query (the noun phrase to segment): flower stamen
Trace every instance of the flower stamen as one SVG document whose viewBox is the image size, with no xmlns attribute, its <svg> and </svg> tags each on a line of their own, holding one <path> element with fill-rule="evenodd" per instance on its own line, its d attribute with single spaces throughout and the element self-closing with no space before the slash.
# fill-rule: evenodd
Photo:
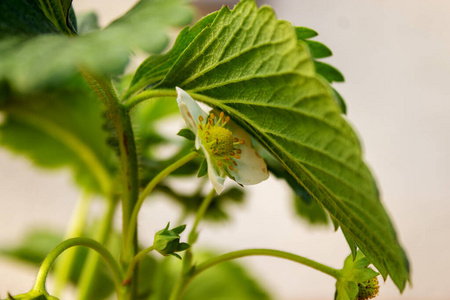
<svg viewBox="0 0 450 300">
<path fill-rule="evenodd" d="M 198 117 L 200 123 L 198 126 L 198 135 L 202 143 L 205 147 L 205 150 L 209 152 L 217 166 L 227 173 L 227 169 L 237 172 L 238 163 L 233 159 L 240 159 L 242 151 L 239 147 L 245 143 L 245 141 L 233 136 L 232 132 L 228 129 L 224 127 L 230 120 L 230 116 L 225 116 L 225 112 L 221 112 L 217 120 L 215 113 L 211 113 L 206 120 L 201 116 Z"/>
</svg>

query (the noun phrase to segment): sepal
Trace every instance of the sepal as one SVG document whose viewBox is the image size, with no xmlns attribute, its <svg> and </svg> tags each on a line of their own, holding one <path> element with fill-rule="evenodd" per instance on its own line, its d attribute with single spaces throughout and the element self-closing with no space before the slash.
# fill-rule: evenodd
<svg viewBox="0 0 450 300">
<path fill-rule="evenodd" d="M 345 259 L 343 268 L 340 271 L 340 275 L 336 283 L 336 287 L 335 300 L 364 300 L 371 299 L 377 296 L 379 288 L 377 277 L 379 273 L 368 267 L 370 263 L 369 261 L 362 252 L 358 251 L 354 260 L 352 255 L 350 255 Z"/>
<path fill-rule="evenodd" d="M 8 297 L 4 300 L 59 300 L 58 298 L 51 296 L 45 291 L 41 291 L 31 290 L 30 292 L 13 296 L 12 295 L 8 293 Z"/>
</svg>

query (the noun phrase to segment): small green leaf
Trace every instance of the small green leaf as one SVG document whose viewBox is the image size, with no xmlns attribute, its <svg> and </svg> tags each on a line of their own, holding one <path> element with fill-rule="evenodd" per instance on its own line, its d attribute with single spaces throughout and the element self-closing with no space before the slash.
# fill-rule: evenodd
<svg viewBox="0 0 450 300">
<path fill-rule="evenodd" d="M 193 98 L 225 113 L 257 139 L 306 190 L 313 197 L 327 210 L 333 220 L 348 232 L 349 239 L 355 242 L 385 278 L 389 274 L 399 289 L 403 290 L 409 278 L 409 270 L 407 258 L 397 239 L 396 233 L 379 197 L 372 174 L 364 162 L 359 141 L 353 129 L 342 116 L 340 108 L 336 105 L 331 88 L 318 74 L 321 66 L 326 64 L 314 62 L 305 43 L 299 43 L 295 31 L 290 23 L 277 20 L 272 10 L 267 5 L 258 10 L 253 0 L 242 0 L 231 12 L 226 6 L 219 12 L 212 23 L 201 31 L 183 52 L 158 86 L 152 88 L 170 89 L 177 86 L 188 92 Z M 333 81 L 344 80 L 334 74 Z"/>
<path fill-rule="evenodd" d="M 179 136 L 186 138 L 187 140 L 194 141 L 195 139 L 195 135 L 190 129 L 184 128 L 185 129 L 181 129 L 177 134 Z"/>
<path fill-rule="evenodd" d="M 344 100 L 340 94 L 333 88 L 333 93 L 335 101 L 340 108 L 343 114 L 345 114 L 347 113 L 347 109 L 346 104 Z"/>
<path fill-rule="evenodd" d="M 332 54 L 331 50 L 325 45 L 321 43 L 316 41 L 311 41 L 307 39 L 312 37 L 317 36 L 317 32 L 309 33 L 308 28 L 302 29 L 297 29 L 300 27 L 296 27 L 297 36 L 298 40 L 301 40 L 307 44 L 309 48 L 314 59 L 322 58 L 331 56 Z M 316 72 L 324 77 L 329 80 L 330 84 L 334 81 L 340 81 L 331 79 L 335 78 L 339 79 L 344 82 L 344 78 L 340 72 L 336 69 L 328 65 L 320 66 L 320 62 L 315 61 L 315 63 L 319 63 L 319 67 L 316 66 Z M 341 96 L 333 87 L 332 89 L 334 92 L 334 98 L 336 102 L 341 109 L 343 114 L 346 114 L 346 105 L 343 98 Z"/>
<path fill-rule="evenodd" d="M 296 34 L 298 39 L 304 40 L 312 38 L 317 36 L 318 34 L 317 32 L 309 28 L 305 27 L 295 27 Z"/>
<path fill-rule="evenodd" d="M 331 83 L 334 82 L 341 82 L 345 81 L 344 76 L 341 74 L 339 70 L 328 64 L 316 61 L 314 63 L 316 68 L 316 72 L 324 77 L 327 81 Z"/>
<path fill-rule="evenodd" d="M 207 164 L 206 159 L 203 159 L 199 169 L 198 172 L 197 177 L 200 177 L 198 178 L 205 176 L 207 173 Z"/>
<path fill-rule="evenodd" d="M 325 45 L 319 42 L 315 41 L 308 40 L 304 42 L 306 42 L 311 52 L 313 58 L 323 58 L 328 57 L 332 55 L 332 51 Z"/>
</svg>

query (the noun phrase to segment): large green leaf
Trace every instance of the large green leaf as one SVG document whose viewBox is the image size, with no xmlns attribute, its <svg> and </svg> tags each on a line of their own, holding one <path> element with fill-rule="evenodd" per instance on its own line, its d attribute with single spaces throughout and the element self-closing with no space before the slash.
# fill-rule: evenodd
<svg viewBox="0 0 450 300">
<path fill-rule="evenodd" d="M 112 188 L 111 181 L 114 175 L 113 152 L 106 143 L 107 134 L 102 128 L 105 121 L 102 104 L 96 99 L 96 95 L 81 78 L 74 78 L 70 84 L 48 91 L 22 94 L 10 92 L 0 96 L 0 109 L 5 115 L 5 121 L 0 127 L 0 145 L 4 146 L 17 153 L 24 154 L 34 162 L 40 166 L 48 168 L 56 168 L 70 166 L 77 182 L 87 189 L 109 195 Z"/>
<path fill-rule="evenodd" d="M 279 160 L 284 168 L 327 210 L 333 220 L 339 224 L 351 242 L 355 242 L 385 278 L 389 274 L 402 291 L 409 278 L 408 261 L 398 241 L 390 220 L 380 201 L 375 182 L 370 171 L 363 161 L 359 141 L 352 128 L 342 116 L 340 110 L 334 101 L 332 88 L 316 72 L 314 63 L 304 42 L 297 40 L 296 32 L 290 23 L 277 20 L 272 10 L 268 7 L 257 8 L 253 0 L 242 0 L 232 12 L 226 6 L 218 13 L 213 22 L 202 30 L 183 52 L 162 81 L 156 88 L 172 88 L 178 86 L 189 92 L 194 98 L 228 114 L 249 132 Z"/>
<path fill-rule="evenodd" d="M 62 35 L 47 34 L 28 39 L 10 38 L 0 42 L 0 80 L 8 80 L 12 87 L 24 91 L 29 91 L 49 85 L 56 86 L 78 72 L 80 67 L 86 68 L 92 72 L 105 73 L 121 73 L 128 61 L 129 55 L 133 49 L 140 48 L 152 53 L 158 53 L 166 47 L 168 40 L 166 33 L 168 26 L 177 26 L 187 24 L 191 19 L 191 10 L 184 0 L 142 0 L 124 16 L 115 21 L 104 30 L 91 32 L 85 35 L 73 37 Z M 6 26 L 15 19 L 6 19 Z M 24 30 L 29 30 L 26 25 Z"/>
<path fill-rule="evenodd" d="M 182 30 L 178 36 L 172 49 L 167 53 L 163 55 L 154 55 L 145 60 L 139 67 L 130 85 L 130 89 L 127 94 L 130 95 L 152 84 L 157 83 L 162 80 L 180 55 L 196 36 L 215 19 L 217 12 L 204 17 L 191 28 L 187 27 Z"/>
<path fill-rule="evenodd" d="M 36 1 L 22 0 L 2 0 L 0 3 L 0 39 L 13 36 L 33 36 L 44 33 L 58 33 L 58 30 L 52 22 L 48 19 L 43 11 L 39 7 Z"/>
<path fill-rule="evenodd" d="M 69 11 L 71 7 L 72 0 L 36 0 L 41 9 L 47 17 L 62 33 L 71 34 L 75 33 L 76 29 L 76 22 L 75 25 L 70 17 L 69 19 Z"/>
</svg>

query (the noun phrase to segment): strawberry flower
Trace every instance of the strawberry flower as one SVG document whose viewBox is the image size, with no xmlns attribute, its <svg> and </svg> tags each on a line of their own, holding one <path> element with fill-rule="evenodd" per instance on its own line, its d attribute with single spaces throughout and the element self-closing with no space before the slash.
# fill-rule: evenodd
<svg viewBox="0 0 450 300">
<path fill-rule="evenodd" d="M 229 177 L 242 185 L 251 185 L 259 183 L 267 179 L 269 176 L 266 163 L 252 147 L 251 139 L 248 133 L 239 126 L 233 122 L 222 112 L 217 116 L 212 112 L 209 114 L 202 110 L 192 97 L 185 91 L 177 87 L 176 89 L 178 94 L 177 101 L 182 116 L 188 126 L 196 135 L 195 142 L 195 146 L 197 150 L 201 149 L 205 157 L 207 164 L 208 176 L 215 190 L 219 194 L 223 191 L 225 178 Z"/>
</svg>

